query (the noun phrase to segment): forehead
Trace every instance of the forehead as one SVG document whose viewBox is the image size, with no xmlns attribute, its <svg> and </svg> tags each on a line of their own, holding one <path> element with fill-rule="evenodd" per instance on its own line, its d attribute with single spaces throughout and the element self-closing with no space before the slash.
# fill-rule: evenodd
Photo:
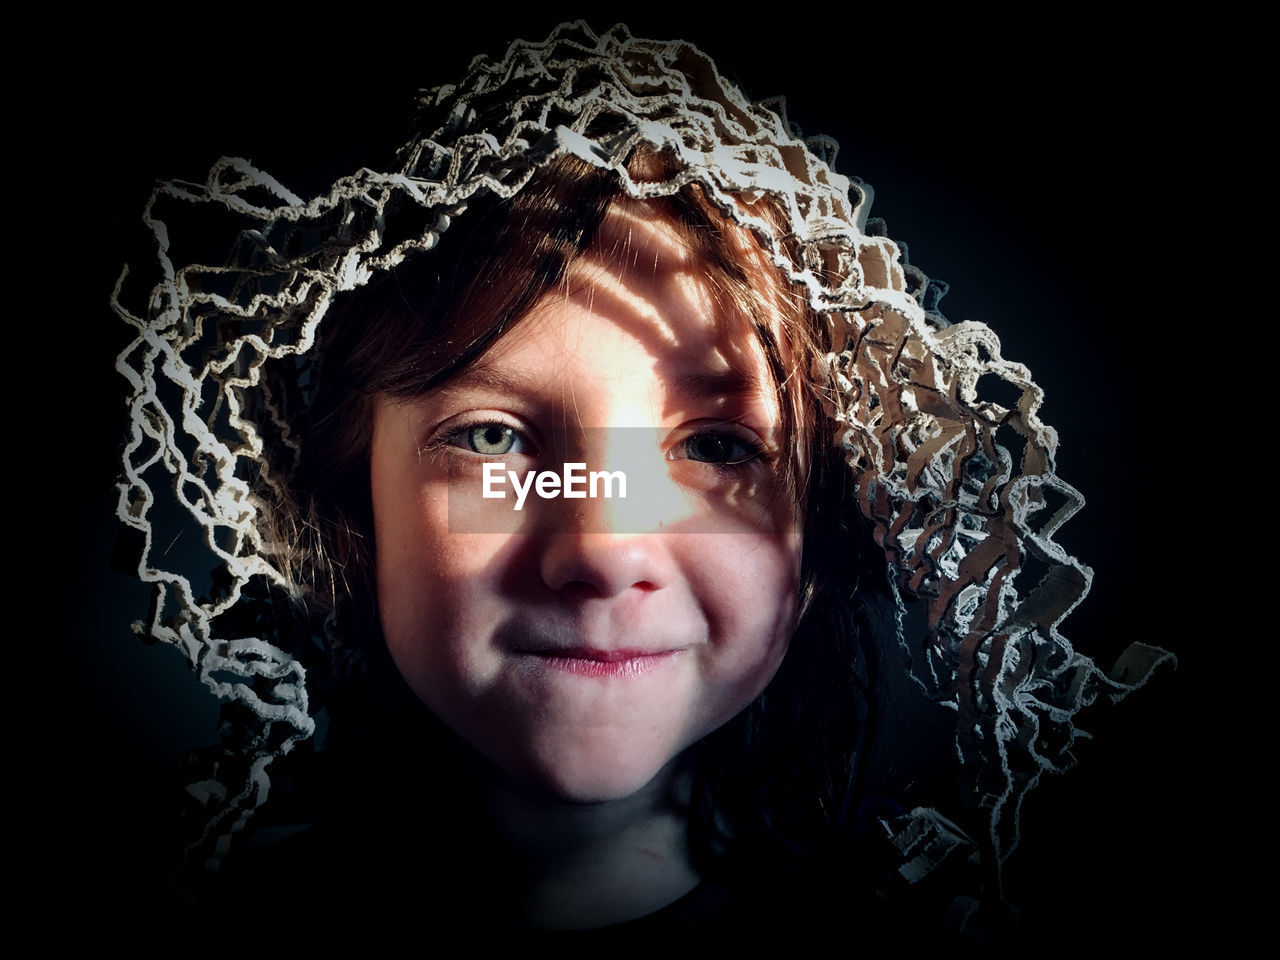
<svg viewBox="0 0 1280 960">
<path fill-rule="evenodd" d="M 643 366 L 656 373 L 682 393 L 697 395 L 749 391 L 769 392 L 770 368 L 747 306 L 747 291 L 730 289 L 734 281 L 697 249 L 686 229 L 644 202 L 622 201 L 611 205 L 591 246 L 571 262 L 562 281 L 533 308 L 516 329 L 472 367 L 471 376 L 497 375 L 516 356 L 591 359 L 602 374 L 642 373 L 641 369 L 616 370 L 623 355 L 631 357 L 631 368 Z M 583 314 L 609 321 L 595 324 L 567 323 L 565 318 Z M 640 346 L 645 363 L 637 363 L 632 345 Z"/>
</svg>

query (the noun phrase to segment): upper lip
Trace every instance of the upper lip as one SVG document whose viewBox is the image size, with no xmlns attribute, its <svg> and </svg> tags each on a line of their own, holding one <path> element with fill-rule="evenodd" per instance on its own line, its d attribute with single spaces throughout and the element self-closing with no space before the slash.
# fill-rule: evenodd
<svg viewBox="0 0 1280 960">
<path fill-rule="evenodd" d="M 655 656 L 678 651 L 697 645 L 697 638 L 682 631 L 673 634 L 663 630 L 646 629 L 620 629 L 618 624 L 605 619 L 596 622 L 571 623 L 551 618 L 535 617 L 509 618 L 497 628 L 493 638 L 497 647 L 509 653 L 547 658 L 563 658 L 608 663 Z"/>
<path fill-rule="evenodd" d="M 588 646 L 578 645 L 574 646 L 520 649 L 516 652 L 545 657 L 560 657 L 568 659 L 580 659 L 606 663 L 623 661 L 637 658 L 657 656 L 674 652 L 680 648 L 628 648 L 606 649 Z"/>
</svg>

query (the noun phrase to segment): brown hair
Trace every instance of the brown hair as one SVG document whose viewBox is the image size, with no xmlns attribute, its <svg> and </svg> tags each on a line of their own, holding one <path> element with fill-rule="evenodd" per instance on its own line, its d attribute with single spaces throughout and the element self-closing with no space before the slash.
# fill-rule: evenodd
<svg viewBox="0 0 1280 960">
<path fill-rule="evenodd" d="M 336 306 L 326 323 L 315 395 L 302 426 L 302 452 L 282 515 L 297 518 L 298 527 L 281 539 L 298 546 L 291 570 L 322 607 L 333 603 L 344 639 L 381 659 L 369 478 L 369 453 L 374 405 L 381 394 L 410 399 L 447 381 L 508 333 L 563 278 L 572 261 L 590 248 L 612 203 L 640 202 L 669 222 L 705 266 L 704 281 L 722 305 L 748 318 L 770 366 L 782 410 L 782 435 L 790 455 L 779 457 L 780 495 L 792 497 L 805 518 L 799 628 L 774 682 L 751 706 L 699 745 L 693 817 L 695 855 L 708 867 L 720 857 L 726 838 L 748 839 L 755 856 L 782 843 L 821 849 L 847 816 L 864 758 L 870 706 L 874 667 L 851 597 L 885 580 L 884 564 L 845 488 L 848 472 L 813 371 L 828 325 L 774 266 L 758 240 L 713 204 L 695 183 L 665 197 L 626 202 L 616 176 L 575 158 L 564 157 L 547 164 L 514 198 L 474 200 L 433 251 L 389 272 Z M 632 180 L 671 180 L 674 159 L 644 150 L 627 165 Z M 788 256 L 798 256 L 785 231 L 786 213 L 768 197 L 741 203 L 774 227 Z"/>
<path fill-rule="evenodd" d="M 591 246 L 609 207 L 621 199 L 617 178 L 571 156 L 547 164 L 514 198 L 481 200 L 444 233 L 437 249 L 401 265 L 340 302 L 326 322 L 315 397 L 305 419 L 301 458 L 293 475 L 289 499 L 276 510 L 298 521 L 283 541 L 296 545 L 290 572 L 322 605 L 353 606 L 361 631 L 376 627 L 371 510 L 368 489 L 368 456 L 374 404 L 380 394 L 409 399 L 445 382 L 513 329 L 532 307 L 565 276 L 570 263 Z M 792 451 L 780 464 L 783 491 L 803 506 L 813 471 L 824 472 L 815 421 L 822 411 L 809 375 L 816 349 L 816 322 L 801 293 L 791 288 L 746 231 L 713 206 L 696 184 L 670 196 L 638 201 L 677 227 L 678 235 L 707 266 L 704 279 L 716 299 L 749 319 L 766 357 L 780 396 L 784 435 Z M 673 160 L 646 150 L 635 155 L 627 169 L 634 180 L 669 179 Z M 756 200 L 750 212 L 781 224 L 783 215 L 768 202 Z M 806 594 L 813 591 L 814 570 L 806 578 Z"/>
</svg>

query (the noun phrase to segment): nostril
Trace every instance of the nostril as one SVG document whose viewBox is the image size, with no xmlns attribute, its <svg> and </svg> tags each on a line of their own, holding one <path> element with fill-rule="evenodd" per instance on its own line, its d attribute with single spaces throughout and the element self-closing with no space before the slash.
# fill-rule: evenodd
<svg viewBox="0 0 1280 960">
<path fill-rule="evenodd" d="M 577 600 L 613 597 L 631 590 L 637 590 L 647 593 L 660 590 L 666 581 L 664 577 L 664 553 L 657 548 L 662 545 L 660 541 L 650 541 L 642 537 L 618 538 L 593 534 L 557 534 L 546 540 L 539 562 L 540 575 L 545 585 L 567 597 Z"/>
<path fill-rule="evenodd" d="M 560 587 L 559 591 L 563 597 L 571 602 L 601 598 L 605 595 L 603 591 L 589 582 L 578 580 L 573 580 Z"/>
<path fill-rule="evenodd" d="M 572 580 L 560 587 L 560 592 L 569 600 L 582 600 L 602 598 L 610 593 L 600 585 L 584 580 Z M 635 589 L 645 592 L 653 592 L 661 588 L 654 581 L 642 580 L 631 583 L 631 589 Z"/>
</svg>

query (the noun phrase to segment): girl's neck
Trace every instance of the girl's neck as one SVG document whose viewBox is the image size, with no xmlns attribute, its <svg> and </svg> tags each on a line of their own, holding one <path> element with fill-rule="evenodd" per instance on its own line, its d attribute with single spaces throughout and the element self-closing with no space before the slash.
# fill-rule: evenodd
<svg viewBox="0 0 1280 960">
<path fill-rule="evenodd" d="M 640 791 L 622 799 L 596 804 L 569 804 L 529 792 L 494 771 L 481 786 L 486 809 L 501 842 L 517 862 L 523 879 L 517 893 L 519 916 L 525 925 L 552 930 L 588 929 L 635 919 L 660 909 L 692 890 L 701 881 L 691 862 L 688 840 L 689 771 L 684 758 L 676 758 Z"/>
<path fill-rule="evenodd" d="M 462 911 L 483 902 L 502 911 L 498 925 L 551 930 L 590 929 L 639 918 L 668 905 L 693 889 L 701 879 L 693 866 L 689 846 L 689 808 L 692 780 L 688 753 L 672 760 L 644 787 L 626 798 L 599 804 L 567 804 L 514 783 L 427 711 L 393 674 L 378 689 L 377 727 L 360 744 L 358 768 L 347 782 L 383 784 L 369 822 L 390 832 L 388 851 L 417 849 L 453 876 L 452 902 Z M 433 772 L 405 759 L 434 757 Z M 405 832 L 412 823 L 420 829 Z"/>
</svg>

